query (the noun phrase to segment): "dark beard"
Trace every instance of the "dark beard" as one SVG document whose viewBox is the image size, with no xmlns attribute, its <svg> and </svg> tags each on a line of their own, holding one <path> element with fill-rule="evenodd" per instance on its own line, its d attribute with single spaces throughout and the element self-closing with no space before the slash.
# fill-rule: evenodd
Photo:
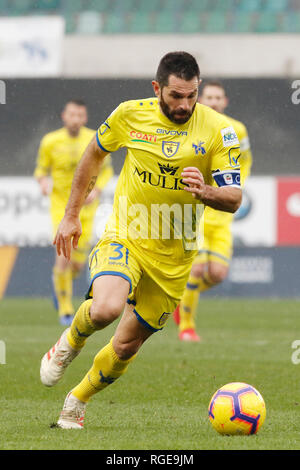
<svg viewBox="0 0 300 470">
<path fill-rule="evenodd" d="M 196 102 L 194 105 L 192 109 L 192 111 L 172 112 L 170 111 L 169 107 L 166 103 L 161 94 L 160 105 L 160 106 L 165 116 L 171 121 L 176 124 L 183 124 L 187 122 L 189 120 L 193 113 L 196 105 Z M 174 116 L 176 115 L 174 114 L 178 114 L 183 116 L 179 118 Z"/>
</svg>

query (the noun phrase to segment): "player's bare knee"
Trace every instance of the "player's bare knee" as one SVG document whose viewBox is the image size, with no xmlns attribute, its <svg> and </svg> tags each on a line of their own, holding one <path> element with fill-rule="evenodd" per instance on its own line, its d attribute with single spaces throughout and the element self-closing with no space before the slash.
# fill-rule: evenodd
<svg viewBox="0 0 300 470">
<path fill-rule="evenodd" d="M 80 263 L 72 262 L 71 268 L 72 266 L 72 272 L 73 278 L 77 278 L 80 274 L 82 270 L 84 265 Z"/>
<path fill-rule="evenodd" d="M 102 299 L 104 300 L 93 301 L 90 311 L 90 318 L 94 324 L 100 326 L 104 326 L 109 324 L 119 317 L 122 312 L 123 312 L 124 306 L 121 302 L 115 299 Z"/>
<path fill-rule="evenodd" d="M 205 264 L 199 263 L 200 264 L 195 264 L 192 266 L 191 273 L 192 276 L 198 279 L 202 278 L 203 275 L 205 271 Z"/>
<path fill-rule="evenodd" d="M 72 265 L 72 270 L 75 271 L 80 271 L 82 268 L 82 264 L 76 262 L 72 262 L 71 267 Z"/>
<path fill-rule="evenodd" d="M 113 346 L 116 353 L 120 360 L 127 360 L 129 359 L 137 353 L 142 344 L 142 341 L 138 340 L 136 340 L 128 342 L 121 342 L 117 340 L 115 340 Z"/>
</svg>

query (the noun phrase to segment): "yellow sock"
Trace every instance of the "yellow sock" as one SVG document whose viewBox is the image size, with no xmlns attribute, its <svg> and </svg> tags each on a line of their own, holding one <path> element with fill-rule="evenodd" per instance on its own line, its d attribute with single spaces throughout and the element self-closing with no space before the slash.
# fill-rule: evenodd
<svg viewBox="0 0 300 470">
<path fill-rule="evenodd" d="M 179 330 L 183 331 L 187 329 L 195 329 L 195 316 L 200 293 L 210 288 L 212 285 L 206 274 L 204 277 L 197 278 L 191 275 L 190 274 L 180 305 L 180 317 Z"/>
<path fill-rule="evenodd" d="M 74 280 L 78 279 L 81 273 L 81 270 L 78 269 L 74 270 L 76 269 L 72 269 L 72 280 Z"/>
<path fill-rule="evenodd" d="M 55 267 L 53 269 L 53 281 L 54 289 L 58 304 L 58 309 L 59 315 L 72 314 L 74 313 L 74 308 L 72 304 L 72 272 L 70 267 L 63 271 L 61 271 Z"/>
<path fill-rule="evenodd" d="M 136 355 L 127 360 L 121 360 L 114 350 L 112 345 L 113 337 L 108 344 L 95 356 L 92 368 L 88 372 L 79 385 L 78 385 L 72 390 L 72 394 L 80 400 L 86 402 L 95 394 L 99 391 L 102 390 L 112 383 L 123 374 L 125 373 L 130 362 L 134 359 Z"/>
<path fill-rule="evenodd" d="M 183 296 L 180 303 L 180 322 L 179 327 L 180 331 L 188 329 L 195 329 L 195 313 L 198 301 L 199 291 L 199 285 L 201 281 L 201 278 L 197 278 L 191 275 L 190 275 L 187 283 L 185 289 Z"/>
<path fill-rule="evenodd" d="M 70 344 L 73 349 L 81 349 L 84 345 L 88 337 L 97 330 L 90 317 L 90 307 L 92 303 L 92 299 L 88 299 L 82 303 L 77 312 L 72 322 L 70 329 L 67 334 L 67 338 Z"/>
</svg>

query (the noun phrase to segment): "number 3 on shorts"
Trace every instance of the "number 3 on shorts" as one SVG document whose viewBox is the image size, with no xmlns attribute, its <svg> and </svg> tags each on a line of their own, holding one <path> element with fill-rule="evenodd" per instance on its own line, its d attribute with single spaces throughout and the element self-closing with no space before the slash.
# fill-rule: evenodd
<svg viewBox="0 0 300 470">
<path fill-rule="evenodd" d="M 126 248 L 121 244 L 117 243 L 111 243 L 110 246 L 114 246 L 115 248 L 114 250 L 117 254 L 117 256 L 113 257 L 109 257 L 109 260 L 114 260 L 114 261 L 123 259 L 124 253 L 122 250 L 125 249 L 125 262 L 127 266 L 128 264 L 128 260 L 129 252 L 128 248 L 124 249 Z"/>
</svg>

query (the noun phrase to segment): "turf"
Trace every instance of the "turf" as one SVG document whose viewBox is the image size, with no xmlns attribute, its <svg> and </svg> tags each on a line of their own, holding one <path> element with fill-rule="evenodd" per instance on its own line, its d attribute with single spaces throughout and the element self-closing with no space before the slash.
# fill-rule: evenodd
<svg viewBox="0 0 300 470">
<path fill-rule="evenodd" d="M 66 394 L 83 376 L 91 364 L 95 354 L 112 336 L 116 324 L 92 335 L 84 349 L 56 387 L 50 389 L 42 386 L 39 380 L 40 357 L 57 339 L 63 329 L 58 323 L 50 301 L 46 299 L 3 299 L 0 305 L 0 338 L 6 344 L 6 364 L 0 364 L 1 419 L 0 424 L 0 449 L 103 449 L 108 450 L 157 449 L 189 450 L 202 449 L 300 449 L 299 419 L 300 415 L 300 366 L 292 363 L 292 342 L 300 338 L 300 302 L 290 300 L 200 300 L 197 319 L 198 329 L 203 339 L 200 344 L 178 342 L 175 324 L 171 319 L 164 330 L 153 335 L 143 347 L 135 361 L 121 379 L 92 399 L 88 406 L 84 429 L 67 431 L 50 427 L 57 419 Z M 266 402 L 267 418 L 258 435 L 229 437 L 218 435 L 209 423 L 207 409 L 212 394 L 221 386 L 232 381 L 242 381 L 253 385 L 260 391 Z"/>
</svg>

